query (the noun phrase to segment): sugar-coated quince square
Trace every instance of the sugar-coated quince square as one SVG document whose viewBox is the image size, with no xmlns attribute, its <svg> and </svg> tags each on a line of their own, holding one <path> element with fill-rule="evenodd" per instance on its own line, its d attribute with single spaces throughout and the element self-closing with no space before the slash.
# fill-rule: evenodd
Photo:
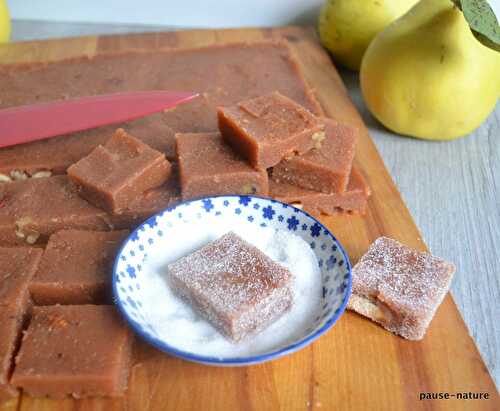
<svg viewBox="0 0 500 411">
<path fill-rule="evenodd" d="M 237 342 L 264 329 L 284 314 L 293 305 L 293 297 L 291 289 L 292 275 L 288 269 L 275 262 L 260 250 L 245 241 L 233 232 L 229 232 L 221 237 L 198 250 L 176 261 L 168 266 L 168 280 L 174 292 L 189 303 L 200 315 L 206 319 L 228 339 Z"/>
<path fill-rule="evenodd" d="M 419 340 L 423 338 L 430 323 L 436 311 L 449 289 L 455 269 L 454 265 L 430 254 L 413 249 L 390 238 L 380 236 L 369 248 L 367 252 L 353 268 L 353 292 L 348 304 L 349 308 L 377 322 L 388 330 L 411 340 Z"/>
</svg>

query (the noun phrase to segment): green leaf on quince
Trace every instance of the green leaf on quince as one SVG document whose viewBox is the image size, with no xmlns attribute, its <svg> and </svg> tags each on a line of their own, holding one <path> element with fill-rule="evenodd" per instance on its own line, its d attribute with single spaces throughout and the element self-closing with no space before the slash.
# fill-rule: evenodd
<svg viewBox="0 0 500 411">
<path fill-rule="evenodd" d="M 500 28 L 497 17 L 486 0 L 451 0 L 463 13 L 465 18 L 469 25 L 474 36 L 484 45 L 500 53 Z"/>
</svg>

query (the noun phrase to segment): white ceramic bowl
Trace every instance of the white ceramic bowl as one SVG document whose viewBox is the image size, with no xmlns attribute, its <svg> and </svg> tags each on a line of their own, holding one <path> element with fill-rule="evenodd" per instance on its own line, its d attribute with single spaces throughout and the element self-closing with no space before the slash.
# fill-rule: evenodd
<svg viewBox="0 0 500 411">
<path fill-rule="evenodd" d="M 270 199 L 251 196 L 238 196 L 216 196 L 183 202 L 150 218 L 136 229 L 125 242 L 116 258 L 113 275 L 113 291 L 116 304 L 135 332 L 148 342 L 166 353 L 188 360 L 217 366 L 249 365 L 271 360 L 297 351 L 312 342 L 330 329 L 343 313 L 351 292 L 351 266 L 346 252 L 331 232 L 316 219 L 298 208 Z M 209 356 L 194 352 L 187 352 L 166 341 L 158 329 L 158 324 L 151 320 L 152 316 L 146 309 L 145 299 L 147 295 L 145 291 L 149 285 L 148 261 L 153 255 L 168 256 L 169 250 L 174 249 L 179 240 L 173 233 L 183 232 L 189 237 L 189 231 L 196 227 L 197 242 L 204 231 L 210 231 L 216 225 L 230 220 L 232 226 L 239 224 L 251 224 L 256 227 L 267 227 L 292 232 L 307 242 L 315 254 L 321 275 L 322 293 L 317 309 L 295 339 L 251 356 L 225 357 Z M 192 244 L 192 251 L 204 244 Z"/>
</svg>

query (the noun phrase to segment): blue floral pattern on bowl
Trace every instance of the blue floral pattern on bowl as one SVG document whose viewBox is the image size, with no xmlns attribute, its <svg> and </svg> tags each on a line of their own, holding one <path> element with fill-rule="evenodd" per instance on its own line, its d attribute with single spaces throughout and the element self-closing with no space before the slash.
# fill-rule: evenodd
<svg viewBox="0 0 500 411">
<path fill-rule="evenodd" d="M 331 232 L 316 219 L 303 211 L 290 205 L 274 200 L 252 196 L 238 196 L 216 196 L 183 202 L 150 218 L 133 231 L 122 247 L 116 258 L 113 273 L 113 290 L 115 302 L 126 319 L 135 331 L 148 342 L 165 352 L 187 360 L 213 365 L 228 366 L 253 364 L 271 360 L 296 351 L 309 344 L 331 328 L 344 311 L 351 292 L 351 266 L 346 252 Z M 308 243 L 316 256 L 322 277 L 322 296 L 320 309 L 303 336 L 295 341 L 265 354 L 248 357 L 228 358 L 210 357 L 180 350 L 162 339 L 144 311 L 140 290 L 144 280 L 143 271 L 143 264 L 148 255 L 148 248 L 161 241 L 172 230 L 197 220 L 212 218 L 224 219 L 225 216 L 258 226 L 290 231 L 299 236 Z"/>
</svg>

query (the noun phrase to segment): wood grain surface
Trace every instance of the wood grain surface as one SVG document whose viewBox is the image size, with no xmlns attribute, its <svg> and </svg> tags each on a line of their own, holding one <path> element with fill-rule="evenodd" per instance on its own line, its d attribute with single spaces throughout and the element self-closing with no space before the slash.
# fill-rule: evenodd
<svg viewBox="0 0 500 411">
<path fill-rule="evenodd" d="M 465 138 L 447 142 L 437 142 L 403 138 L 381 126 L 370 114 L 361 96 L 358 73 L 347 70 L 340 70 L 340 74 L 354 103 L 360 112 L 372 138 L 386 166 L 423 236 L 427 245 L 433 253 L 456 263 L 458 270 L 451 287 L 454 299 L 496 385 L 500 387 L 500 319 L 500 277 L 497 272 L 500 259 L 500 197 L 500 145 L 494 140 L 500 133 L 500 103 L 481 126 Z M 168 31 L 174 28 L 164 26 L 13 20 L 12 41 L 24 41 L 87 35 L 102 35 Z"/>
<path fill-rule="evenodd" d="M 166 355 L 141 343 L 137 344 L 136 356 L 137 364 L 132 371 L 129 390 L 123 400 L 98 399 L 57 401 L 23 396 L 19 402 L 13 401 L 0 408 L 11 410 L 67 410 L 80 409 L 113 410 L 118 409 L 141 410 L 230 410 L 371 409 L 382 410 L 453 409 L 500 409 L 500 399 L 486 368 L 451 297 L 447 296 L 437 313 L 424 340 L 420 342 L 409 342 L 393 335 L 361 317 L 347 312 L 328 334 L 298 353 L 270 363 L 243 368 L 216 368 L 189 363 Z M 40 42 L 19 43 L 0 48 L 1 62 L 13 61 L 55 60 L 67 57 L 106 51 L 140 48 L 185 47 L 285 36 L 293 46 L 309 83 L 315 88 L 317 96 L 328 115 L 357 126 L 362 130 L 356 161 L 367 177 L 373 191 L 366 216 L 339 216 L 322 219 L 345 246 L 353 263 L 374 239 L 381 235 L 391 236 L 413 247 L 425 250 L 425 245 L 375 147 L 360 116 L 348 96 L 341 79 L 326 54 L 309 31 L 298 28 L 281 29 L 201 30 L 170 33 L 81 38 Z M 488 392 L 491 399 L 480 401 L 419 401 L 419 392 Z"/>
</svg>

